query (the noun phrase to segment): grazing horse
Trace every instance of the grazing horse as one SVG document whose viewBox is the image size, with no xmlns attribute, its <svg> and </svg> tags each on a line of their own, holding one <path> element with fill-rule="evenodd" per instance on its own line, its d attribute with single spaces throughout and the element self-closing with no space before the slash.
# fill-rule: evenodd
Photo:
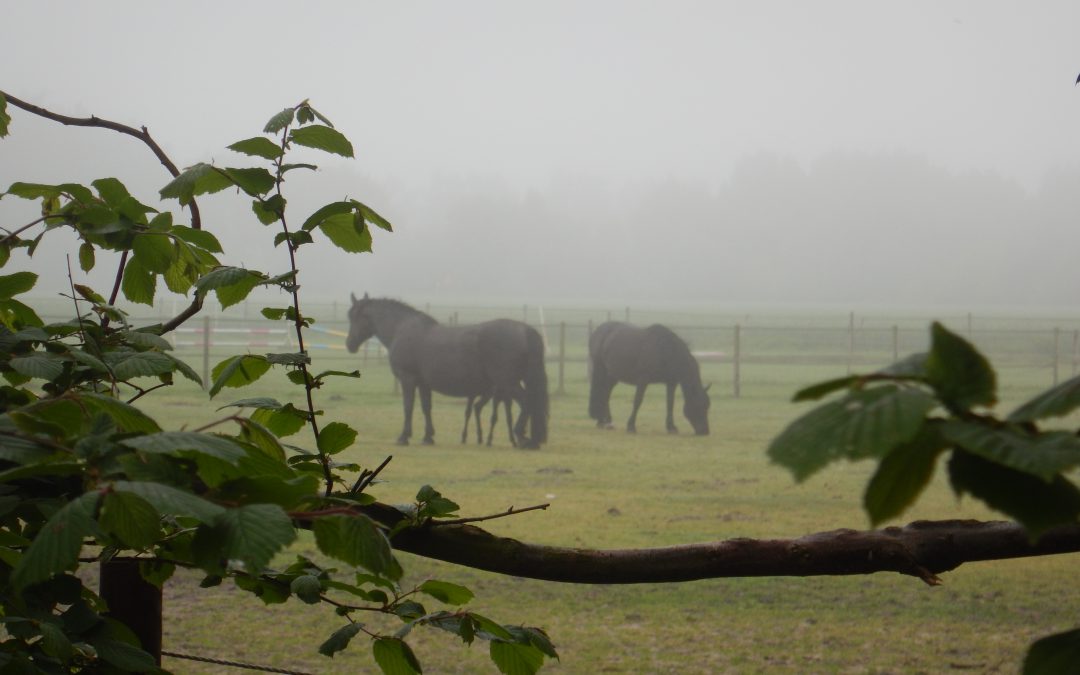
<svg viewBox="0 0 1080 675">
<path fill-rule="evenodd" d="M 549 404 L 543 342 L 535 329 L 519 321 L 500 319 L 469 325 L 442 325 L 429 315 L 395 300 L 370 298 L 366 295 L 358 301 L 354 295 L 349 312 L 350 329 L 346 342 L 347 349 L 354 353 L 365 340 L 375 335 L 387 350 L 392 371 L 401 383 L 403 395 L 404 423 L 398 444 L 407 445 L 412 434 L 412 414 L 417 391 L 425 419 L 424 444 L 433 444 L 435 432 L 431 417 L 431 396 L 433 391 L 451 396 L 473 398 L 493 395 L 498 398 L 516 397 L 522 409 L 512 433 L 520 447 L 535 448 L 546 441 Z M 529 435 L 524 434 L 528 422 Z"/>
<path fill-rule="evenodd" d="M 589 339 L 589 352 L 592 363 L 589 414 L 600 427 L 611 428 L 610 395 L 616 383 L 623 382 L 636 386 L 633 408 L 627 424 L 627 432 L 636 432 L 636 418 L 647 387 L 651 383 L 664 383 L 667 388 L 667 409 L 666 428 L 669 433 L 678 433 L 673 417 L 675 386 L 681 385 L 684 402 L 683 412 L 698 436 L 709 434 L 708 413 L 710 402 L 706 387 L 702 386 L 699 366 L 685 342 L 667 327 L 657 324 L 643 328 L 620 322 L 605 322 L 596 328 Z"/>
</svg>

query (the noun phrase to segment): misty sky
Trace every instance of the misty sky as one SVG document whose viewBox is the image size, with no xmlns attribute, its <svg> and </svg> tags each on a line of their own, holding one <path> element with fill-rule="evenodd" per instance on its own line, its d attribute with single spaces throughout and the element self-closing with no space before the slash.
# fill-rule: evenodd
<svg viewBox="0 0 1080 675">
<path fill-rule="evenodd" d="M 700 304 L 1039 305 L 1078 308 L 1080 126 L 1080 4 L 1073 2 L 547 2 L 6 2 L 0 24 L 0 89 L 58 112 L 146 125 L 180 166 L 208 160 L 237 167 L 245 160 L 223 147 L 257 133 L 273 113 L 306 97 L 354 141 L 357 162 L 307 156 L 325 167 L 317 176 L 290 184 L 297 222 L 322 203 L 348 196 L 366 201 L 393 221 L 397 232 L 376 237 L 376 254 L 359 258 L 306 247 L 305 290 L 313 296 L 344 299 L 349 289 L 417 301 L 607 302 L 654 305 L 671 299 Z M 139 146 L 102 130 L 62 129 L 13 110 L 12 136 L 0 142 L 0 190 L 15 180 L 62 181 L 116 175 L 149 198 L 169 177 Z M 274 273 L 284 270 L 283 252 L 249 246 L 258 229 L 243 201 L 220 194 L 206 201 L 209 225 L 227 244 L 243 246 L 234 262 Z M 33 206 L 0 200 L 0 226 L 13 228 Z"/>
</svg>

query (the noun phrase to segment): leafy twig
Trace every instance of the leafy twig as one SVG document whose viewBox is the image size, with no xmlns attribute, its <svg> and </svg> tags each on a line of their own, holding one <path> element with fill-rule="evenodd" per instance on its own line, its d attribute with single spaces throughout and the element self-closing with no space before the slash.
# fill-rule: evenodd
<svg viewBox="0 0 1080 675">
<path fill-rule="evenodd" d="M 351 490 L 352 494 L 359 494 L 367 487 L 388 464 L 392 460 L 393 456 L 391 455 L 386 458 L 383 461 L 376 469 L 372 470 L 364 469 L 361 473 L 356 482 Z"/>
<path fill-rule="evenodd" d="M 487 516 L 471 517 L 449 520 L 428 521 L 433 525 L 456 525 L 493 520 L 535 510 L 546 510 L 550 505 L 550 503 L 543 504 L 517 509 L 512 506 L 504 512 Z"/>
</svg>

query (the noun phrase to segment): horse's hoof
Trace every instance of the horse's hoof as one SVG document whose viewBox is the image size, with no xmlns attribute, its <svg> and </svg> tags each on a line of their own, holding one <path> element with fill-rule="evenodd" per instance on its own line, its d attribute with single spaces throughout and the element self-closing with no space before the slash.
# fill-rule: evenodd
<svg viewBox="0 0 1080 675">
<path fill-rule="evenodd" d="M 519 441 L 517 446 L 519 449 L 536 450 L 540 449 L 540 444 L 532 440 L 523 440 Z"/>
<path fill-rule="evenodd" d="M 637 430 L 636 431 L 636 427 L 631 426 L 627 426 L 627 433 L 635 434 Z"/>
<path fill-rule="evenodd" d="M 407 438 L 400 438 L 395 442 L 399 446 L 408 446 L 409 444 L 409 439 Z"/>
<path fill-rule="evenodd" d="M 425 438 L 422 440 L 422 444 L 425 445 L 434 445 L 435 443 L 434 439 L 429 437 L 430 438 Z"/>
<path fill-rule="evenodd" d="M 672 435 L 676 435 L 679 433 L 677 428 L 673 427 L 667 429 L 667 433 Z"/>
</svg>

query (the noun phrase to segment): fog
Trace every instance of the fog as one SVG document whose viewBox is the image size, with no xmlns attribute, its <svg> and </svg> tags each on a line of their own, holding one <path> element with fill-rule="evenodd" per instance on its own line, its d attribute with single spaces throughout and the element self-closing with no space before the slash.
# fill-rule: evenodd
<svg viewBox="0 0 1080 675">
<path fill-rule="evenodd" d="M 1026 307 L 1077 309 L 1080 191 L 1079 5 L 1074 2 L 1009 3 L 1003 2 L 613 2 L 509 2 L 7 3 L 0 29 L 0 90 L 66 115 L 102 117 L 148 129 L 180 166 L 202 161 L 241 167 L 247 160 L 224 147 L 256 134 L 274 112 L 307 98 L 353 141 L 358 158 L 351 162 L 301 149 L 297 157 L 320 164 L 319 174 L 292 177 L 286 186 L 294 223 L 325 202 L 351 196 L 365 202 L 394 222 L 395 233 L 375 232 L 375 254 L 349 257 L 325 242 L 300 249 L 301 282 L 308 297 L 343 300 L 351 290 L 413 301 L 713 306 Z M 148 203 L 170 177 L 148 152 L 132 140 L 100 129 L 64 129 L 11 108 L 13 134 L 0 142 L 0 190 L 16 180 L 59 182 L 117 175 Z M 288 262 L 238 196 L 224 193 L 201 200 L 205 223 L 234 254 L 228 261 L 271 273 L 283 272 Z M 38 270 L 43 291 L 67 287 L 63 253 L 44 246 L 31 263 L 18 253 L 12 266 Z M 0 226 L 12 230 L 33 218 L 36 206 L 9 197 L 0 201 Z"/>
</svg>

